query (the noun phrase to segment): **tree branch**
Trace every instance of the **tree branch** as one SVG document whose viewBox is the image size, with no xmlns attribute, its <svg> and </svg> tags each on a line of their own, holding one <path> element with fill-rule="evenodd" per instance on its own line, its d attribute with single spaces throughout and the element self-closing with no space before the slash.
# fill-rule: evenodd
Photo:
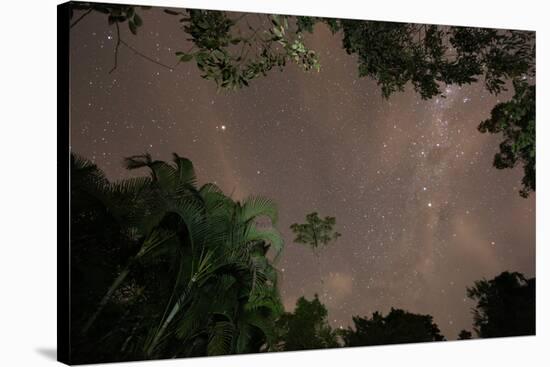
<svg viewBox="0 0 550 367">
<path fill-rule="evenodd" d="M 85 12 L 77 19 L 70 25 L 70 28 L 72 28 L 76 25 L 84 18 L 91 13 L 93 9 L 91 8 Z"/>
<path fill-rule="evenodd" d="M 243 13 L 243 14 L 233 20 L 232 20 L 234 24 L 238 23 L 240 20 L 248 15 L 251 15 L 248 13 Z"/>
<path fill-rule="evenodd" d="M 110 75 L 118 66 L 118 54 L 121 43 L 123 45 L 132 51 L 137 55 L 151 62 L 169 70 L 173 71 L 175 67 L 179 64 L 179 61 L 173 66 L 166 65 L 141 52 L 130 45 L 121 38 L 120 34 L 120 30 L 119 23 L 115 21 L 117 42 L 116 42 L 114 58 L 114 64 L 113 68 L 109 72 Z"/>
<path fill-rule="evenodd" d="M 113 67 L 109 72 L 110 75 L 117 67 L 118 63 L 118 53 L 121 42 L 120 33 L 119 23 L 117 22 L 115 22 L 116 30 L 117 40 L 115 48 L 114 61 L 114 65 Z"/>
<path fill-rule="evenodd" d="M 144 54 L 127 43 L 123 40 L 121 40 L 121 43 L 136 54 L 137 55 L 153 63 L 158 65 L 171 71 L 173 71 L 175 66 L 170 66 L 166 64 L 160 62 L 156 60 L 151 57 Z M 179 64 L 179 62 L 175 64 Z"/>
</svg>

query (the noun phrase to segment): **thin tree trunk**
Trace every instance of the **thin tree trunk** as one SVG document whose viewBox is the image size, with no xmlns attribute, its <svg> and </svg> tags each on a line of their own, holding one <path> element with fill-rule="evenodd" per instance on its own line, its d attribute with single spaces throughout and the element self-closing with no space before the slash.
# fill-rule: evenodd
<svg viewBox="0 0 550 367">
<path fill-rule="evenodd" d="M 87 332 L 93 324 L 103 309 L 107 304 L 115 290 L 120 286 L 125 279 L 128 274 L 130 270 L 130 265 L 128 265 L 119 275 L 112 284 L 109 289 L 105 295 L 102 299 L 95 312 L 86 324 L 83 330 L 83 334 L 87 333 Z"/>
<path fill-rule="evenodd" d="M 188 285 L 186 292 L 181 296 L 173 307 L 170 313 L 156 334 L 150 345 L 147 349 L 147 355 L 150 356 L 154 349 L 170 323 L 179 311 L 189 291 L 190 286 Z"/>
<path fill-rule="evenodd" d="M 319 278 L 322 286 L 324 285 L 324 281 L 323 281 L 321 265 L 320 256 L 317 250 L 315 250 L 315 254 L 317 259 L 319 275 Z"/>
</svg>

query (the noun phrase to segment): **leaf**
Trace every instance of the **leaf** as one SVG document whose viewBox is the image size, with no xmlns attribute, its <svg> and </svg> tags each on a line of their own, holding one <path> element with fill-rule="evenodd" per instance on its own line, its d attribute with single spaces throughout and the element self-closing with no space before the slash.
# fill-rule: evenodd
<svg viewBox="0 0 550 367">
<path fill-rule="evenodd" d="M 278 27 L 274 27 L 273 29 L 272 27 L 272 31 L 277 37 L 278 38 L 283 38 L 283 37 L 282 33 Z"/>
<path fill-rule="evenodd" d="M 256 219 L 261 216 L 268 216 L 271 220 L 272 224 L 276 224 L 278 217 L 278 213 L 276 204 L 272 200 L 262 197 L 248 197 L 243 204 L 241 211 L 241 217 L 244 222 L 248 222 L 252 220 Z"/>
<path fill-rule="evenodd" d="M 137 33 L 137 28 L 134 22 L 132 21 L 130 21 L 128 22 L 129 28 L 132 34 L 136 35 Z"/>
<path fill-rule="evenodd" d="M 143 22 L 140 16 L 136 13 L 133 19 L 134 22 L 137 27 L 141 26 L 143 23 Z"/>
<path fill-rule="evenodd" d="M 104 14 L 110 14 L 110 12 L 108 8 L 104 6 L 98 5 L 96 5 L 93 9 Z"/>
<path fill-rule="evenodd" d="M 283 239 L 280 233 L 274 228 L 270 228 L 259 230 L 254 226 L 250 228 L 250 229 L 246 237 L 248 241 L 261 241 L 266 242 L 270 244 L 275 254 L 276 259 L 283 250 L 284 243 Z"/>
<path fill-rule="evenodd" d="M 181 13 L 168 9 L 164 9 L 164 12 L 171 15 L 178 15 Z"/>
<path fill-rule="evenodd" d="M 193 54 L 188 54 L 182 53 L 182 55 L 180 55 L 180 61 L 185 62 L 187 62 L 193 59 Z"/>
<path fill-rule="evenodd" d="M 210 356 L 214 355 L 218 355 L 229 354 L 231 350 L 231 346 L 233 338 L 234 330 L 234 325 L 229 321 L 217 321 L 211 330 L 211 331 L 207 348 L 207 352 Z"/>
</svg>

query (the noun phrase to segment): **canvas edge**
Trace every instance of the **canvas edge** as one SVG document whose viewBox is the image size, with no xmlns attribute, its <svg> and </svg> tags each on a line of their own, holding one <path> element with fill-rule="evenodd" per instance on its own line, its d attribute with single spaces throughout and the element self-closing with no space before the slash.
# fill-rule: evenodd
<svg viewBox="0 0 550 367">
<path fill-rule="evenodd" d="M 70 135 L 69 120 L 70 116 L 69 75 L 69 41 L 70 19 L 70 2 L 57 5 L 57 361 L 67 364 L 71 364 L 70 331 L 70 254 L 69 203 L 70 197 L 69 184 L 70 150 Z"/>
</svg>

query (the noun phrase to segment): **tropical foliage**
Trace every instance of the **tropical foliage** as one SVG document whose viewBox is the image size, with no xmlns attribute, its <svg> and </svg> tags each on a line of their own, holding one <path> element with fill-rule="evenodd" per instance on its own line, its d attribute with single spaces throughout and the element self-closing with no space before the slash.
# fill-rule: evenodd
<svg viewBox="0 0 550 367">
<path fill-rule="evenodd" d="M 87 363 L 93 362 L 269 351 L 274 341 L 274 322 L 283 311 L 277 286 L 277 275 L 272 259 L 282 250 L 283 242 L 275 228 L 260 229 L 256 224 L 259 217 L 268 217 L 274 225 L 277 220 L 277 211 L 273 201 L 260 197 L 253 197 L 241 202 L 235 202 L 214 185 L 208 184 L 198 187 L 193 167 L 189 160 L 175 155 L 172 164 L 154 160 L 148 155 L 130 157 L 125 160 L 128 169 L 147 169 L 150 175 L 111 183 L 96 166 L 87 160 L 73 155 L 71 161 L 71 208 L 73 291 L 72 315 L 74 356 Z"/>
</svg>

